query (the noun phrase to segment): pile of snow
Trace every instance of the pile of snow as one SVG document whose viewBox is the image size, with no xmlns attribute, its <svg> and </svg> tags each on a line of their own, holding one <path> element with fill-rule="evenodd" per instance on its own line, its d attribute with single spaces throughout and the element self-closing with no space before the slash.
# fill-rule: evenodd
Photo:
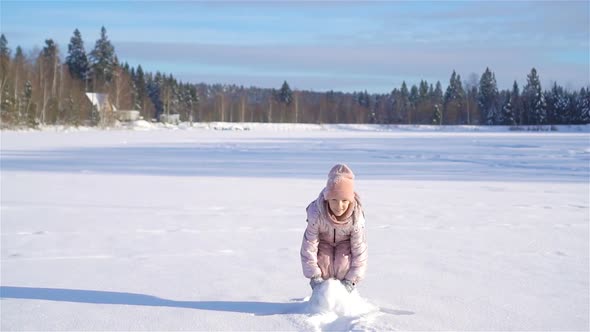
<svg viewBox="0 0 590 332">
<path fill-rule="evenodd" d="M 131 129 L 140 130 L 148 130 L 153 127 L 152 124 L 147 121 L 143 120 L 137 120 L 139 121 L 134 121 L 132 122 L 130 127 Z"/>
<path fill-rule="evenodd" d="M 339 316 L 359 316 L 379 309 L 361 297 L 356 289 L 353 292 L 349 293 L 339 280 L 330 279 L 317 286 L 314 290 L 308 304 L 308 311 L 311 313 L 333 313 Z"/>
<path fill-rule="evenodd" d="M 372 324 L 376 317 L 380 316 L 380 311 L 379 307 L 373 305 L 361 297 L 356 289 L 349 293 L 339 280 L 330 279 L 317 286 L 314 290 L 307 304 L 306 312 L 308 313 L 307 323 L 314 331 L 351 330 L 365 330 L 374 328 Z"/>
</svg>

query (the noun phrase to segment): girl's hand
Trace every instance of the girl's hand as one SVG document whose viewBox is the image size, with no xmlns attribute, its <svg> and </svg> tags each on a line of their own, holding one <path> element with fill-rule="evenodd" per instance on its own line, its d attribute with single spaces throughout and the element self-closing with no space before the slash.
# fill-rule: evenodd
<svg viewBox="0 0 590 332">
<path fill-rule="evenodd" d="M 317 286 L 324 282 L 324 279 L 321 277 L 312 277 L 310 280 L 310 285 L 313 291 L 313 289 Z"/>
<path fill-rule="evenodd" d="M 344 278 L 341 282 L 349 293 L 351 293 L 355 288 L 356 284 L 349 280 L 345 279 Z"/>
</svg>

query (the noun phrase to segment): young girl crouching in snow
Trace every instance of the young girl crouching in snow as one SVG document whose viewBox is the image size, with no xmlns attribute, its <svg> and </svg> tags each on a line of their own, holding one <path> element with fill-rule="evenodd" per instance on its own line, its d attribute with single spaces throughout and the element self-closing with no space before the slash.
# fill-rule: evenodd
<svg viewBox="0 0 590 332">
<path fill-rule="evenodd" d="M 367 249 L 364 214 L 359 196 L 354 190 L 354 175 L 351 169 L 343 164 L 337 164 L 329 172 L 326 186 L 322 191 L 317 199 L 310 203 L 307 208 L 307 225 L 304 235 L 300 252 L 303 271 L 304 276 L 310 279 L 310 284 L 312 289 L 326 280 L 332 278 L 340 280 L 350 293 L 364 277 L 367 265 L 368 253 Z"/>
</svg>

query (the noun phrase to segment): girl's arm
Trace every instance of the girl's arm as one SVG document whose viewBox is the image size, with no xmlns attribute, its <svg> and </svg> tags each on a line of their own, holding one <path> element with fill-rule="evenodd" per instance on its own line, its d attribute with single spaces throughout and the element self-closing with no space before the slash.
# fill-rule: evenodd
<svg viewBox="0 0 590 332">
<path fill-rule="evenodd" d="M 321 276 L 321 271 L 318 265 L 317 259 L 319 239 L 319 219 L 317 213 L 314 213 L 314 207 L 310 205 L 307 210 L 308 210 L 307 226 L 303 238 L 300 253 L 303 272 L 304 276 L 308 278 L 312 278 Z"/>
<path fill-rule="evenodd" d="M 368 252 L 368 248 L 366 238 L 366 234 L 364 214 L 360 212 L 359 219 L 350 237 L 351 245 L 351 250 L 352 256 L 350 269 L 344 278 L 356 284 L 364 278 L 367 266 Z"/>
</svg>

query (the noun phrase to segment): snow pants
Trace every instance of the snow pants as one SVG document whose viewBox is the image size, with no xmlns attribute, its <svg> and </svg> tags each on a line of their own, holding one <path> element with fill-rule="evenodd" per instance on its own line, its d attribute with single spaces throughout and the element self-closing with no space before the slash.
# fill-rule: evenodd
<svg viewBox="0 0 590 332">
<path fill-rule="evenodd" d="M 350 241 L 343 241 L 333 246 L 332 244 L 322 241 L 320 241 L 318 245 L 318 265 L 321 271 L 323 280 L 333 278 L 340 280 L 344 279 L 350 268 L 351 264 L 351 245 Z"/>
</svg>

